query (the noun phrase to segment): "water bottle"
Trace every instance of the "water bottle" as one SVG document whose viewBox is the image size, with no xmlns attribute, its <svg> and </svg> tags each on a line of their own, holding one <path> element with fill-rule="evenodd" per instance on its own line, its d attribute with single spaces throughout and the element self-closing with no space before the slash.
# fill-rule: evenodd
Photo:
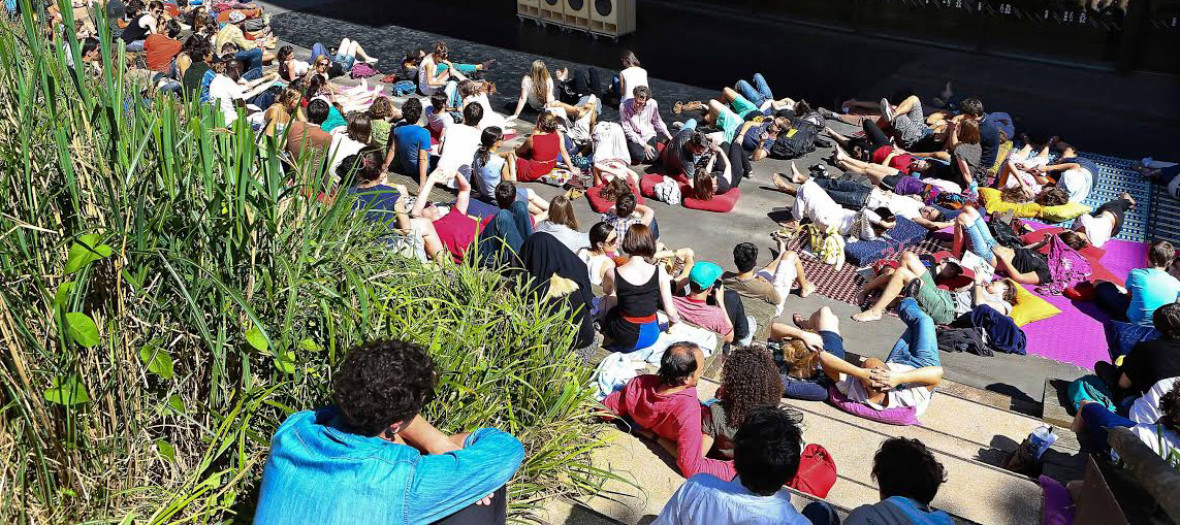
<svg viewBox="0 0 1180 525">
<path fill-rule="evenodd" d="M 1052 445 L 1056 441 L 1057 437 L 1052 431 L 1050 426 L 1046 425 L 1037 428 L 1029 435 L 1028 442 L 1028 452 L 1030 456 L 1036 460 L 1040 460 L 1041 457 Z"/>
</svg>

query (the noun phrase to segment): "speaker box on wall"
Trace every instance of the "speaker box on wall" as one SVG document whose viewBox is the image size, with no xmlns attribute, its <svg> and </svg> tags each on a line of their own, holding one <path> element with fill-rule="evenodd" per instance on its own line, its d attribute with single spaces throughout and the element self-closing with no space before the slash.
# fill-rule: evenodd
<svg viewBox="0 0 1180 525">
<path fill-rule="evenodd" d="M 564 23 L 564 0 L 538 0 L 540 15 L 540 19 L 544 22 L 552 23 L 560 25 Z"/>
<path fill-rule="evenodd" d="M 586 0 L 590 5 L 590 32 L 618 38 L 617 37 L 634 32 L 636 28 L 636 0 Z"/>
<path fill-rule="evenodd" d="M 591 0 L 562 0 L 564 3 L 564 25 L 568 27 L 585 31 L 589 30 L 590 22 Z"/>
<path fill-rule="evenodd" d="M 541 15 L 540 14 L 539 4 L 541 0 L 517 0 L 517 13 L 519 17 L 535 19 L 539 19 Z"/>
</svg>

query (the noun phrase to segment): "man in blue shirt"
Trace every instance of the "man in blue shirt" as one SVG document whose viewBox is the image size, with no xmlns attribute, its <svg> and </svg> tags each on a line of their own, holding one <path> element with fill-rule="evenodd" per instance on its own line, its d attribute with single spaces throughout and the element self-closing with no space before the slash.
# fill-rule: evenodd
<svg viewBox="0 0 1180 525">
<path fill-rule="evenodd" d="M 387 171 L 396 156 L 398 163 L 395 172 L 409 176 L 417 176 L 420 186 L 424 184 L 430 169 L 430 159 L 431 139 L 429 131 L 418 124 L 423 110 L 421 103 L 417 98 L 410 98 L 402 107 L 404 122 L 398 125 L 390 134 L 385 162 L 385 167 Z"/>
<path fill-rule="evenodd" d="M 802 443 L 801 431 L 787 412 L 772 406 L 762 406 L 750 412 L 734 437 L 734 465 L 737 475 L 733 480 L 722 480 L 710 474 L 698 474 L 687 480 L 668 502 L 653 525 L 698 524 L 727 523 L 805 525 L 811 521 L 796 510 L 791 501 L 791 493 L 783 486 L 795 477 L 799 467 Z"/>
<path fill-rule="evenodd" d="M 1176 302 L 1180 294 L 1180 281 L 1167 272 L 1175 258 L 1175 249 L 1169 241 L 1157 240 L 1150 245 L 1147 255 L 1148 267 L 1130 270 L 1126 283 L 1126 291 L 1121 291 L 1117 285 L 1104 281 L 1095 286 L 1096 301 L 1099 307 L 1114 319 L 1152 327 L 1154 311 L 1163 305 Z"/>
<path fill-rule="evenodd" d="M 262 481 L 260 497 L 254 519 L 255 524 L 313 523 L 327 525 L 462 523 L 506 523 L 506 485 L 524 460 L 524 447 L 515 437 L 488 427 L 469 434 L 444 435 L 421 417 L 420 411 L 432 396 L 437 377 L 431 359 L 420 345 L 398 341 L 376 341 L 353 348 L 334 377 L 332 406 L 292 414 L 275 433 Z"/>
</svg>

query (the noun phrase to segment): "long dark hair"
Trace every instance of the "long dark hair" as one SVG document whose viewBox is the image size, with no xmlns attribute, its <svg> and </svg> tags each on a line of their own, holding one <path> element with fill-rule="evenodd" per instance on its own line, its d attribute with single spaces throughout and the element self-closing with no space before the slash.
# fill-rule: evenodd
<svg viewBox="0 0 1180 525">
<path fill-rule="evenodd" d="M 702 167 L 697 167 L 693 177 L 694 181 L 693 186 L 693 198 L 700 200 L 712 200 L 716 190 L 716 181 L 711 174 Z"/>
<path fill-rule="evenodd" d="M 492 126 L 484 129 L 481 136 L 481 145 L 477 151 L 476 156 L 477 163 L 482 166 L 486 166 L 491 154 L 492 147 L 493 149 L 496 143 L 502 140 L 503 136 L 503 131 L 500 127 Z"/>
</svg>

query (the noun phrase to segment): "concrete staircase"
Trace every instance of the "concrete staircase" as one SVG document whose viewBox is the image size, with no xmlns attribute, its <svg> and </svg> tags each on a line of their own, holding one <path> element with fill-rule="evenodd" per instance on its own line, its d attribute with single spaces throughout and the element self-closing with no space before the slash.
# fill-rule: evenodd
<svg viewBox="0 0 1180 525">
<path fill-rule="evenodd" d="M 782 403 L 804 412 L 804 439 L 809 443 L 819 443 L 829 450 L 837 463 L 839 478 L 826 499 L 843 514 L 858 506 L 880 500 L 871 473 L 873 455 L 883 440 L 895 436 L 917 438 L 927 445 L 946 469 L 947 479 L 933 505 L 953 515 L 960 523 L 1011 524 L 1037 523 L 1041 518 L 1041 489 L 1034 479 L 1002 469 L 999 465 L 1035 427 L 1045 424 L 1039 419 L 1009 410 L 1006 404 L 994 394 L 951 383 L 941 387 L 922 419 L 924 426 L 900 427 L 872 422 L 837 410 L 826 403 L 786 400 Z M 674 459 L 654 443 L 612 428 L 608 437 L 612 444 L 596 452 L 594 460 L 596 466 L 609 469 L 628 482 L 609 481 L 600 494 L 574 502 L 562 501 L 548 504 L 548 524 L 649 524 L 684 481 L 675 467 Z M 1057 428 L 1058 442 L 1046 456 L 1045 474 L 1058 479 L 1080 479 L 1082 463 L 1075 438 L 1067 429 Z M 718 386 L 719 366 L 713 363 L 698 389 L 702 400 L 713 396 Z M 796 491 L 795 502 L 798 509 L 816 498 Z"/>
</svg>

